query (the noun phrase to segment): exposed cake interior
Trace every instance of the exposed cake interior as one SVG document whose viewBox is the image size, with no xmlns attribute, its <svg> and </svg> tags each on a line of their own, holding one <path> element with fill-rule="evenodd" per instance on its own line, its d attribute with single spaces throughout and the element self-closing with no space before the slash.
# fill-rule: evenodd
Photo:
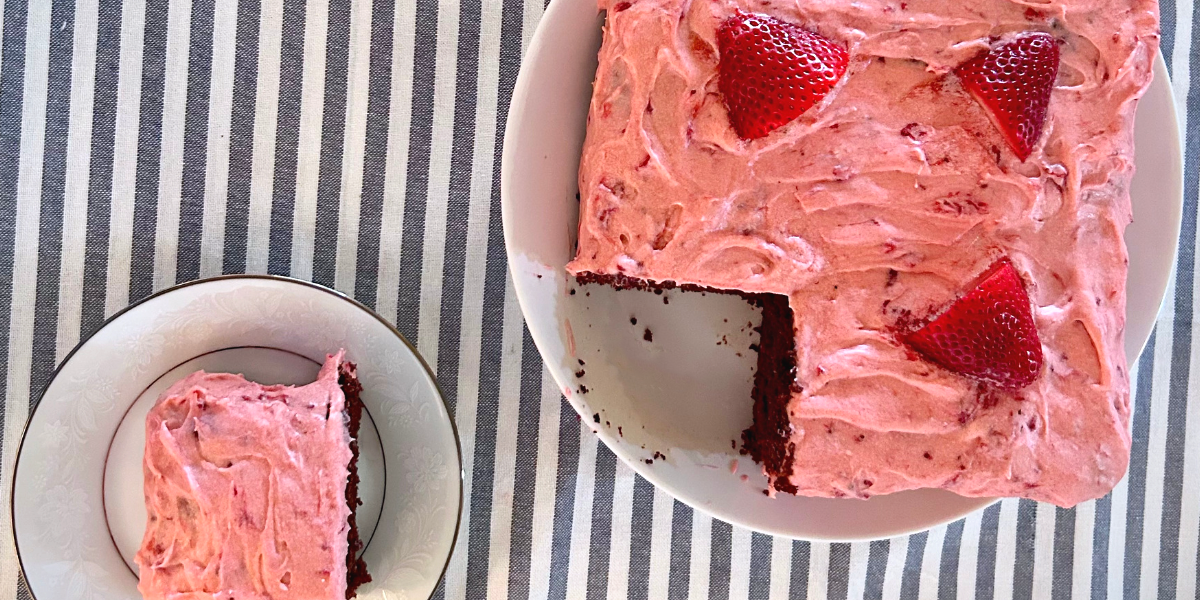
<svg viewBox="0 0 1200 600">
<path fill-rule="evenodd" d="M 362 546 L 354 515 L 358 504 L 357 431 L 362 417 L 361 390 L 353 364 L 342 362 L 343 352 L 328 356 L 315 382 L 302 386 L 260 385 L 235 374 L 196 372 L 166 389 L 148 415 L 143 466 L 147 519 L 146 533 L 135 559 L 139 568 L 139 591 L 148 600 L 192 594 L 227 594 L 235 598 L 334 600 L 352 597 L 356 586 L 370 579 L 357 552 Z"/>
<path fill-rule="evenodd" d="M 359 434 L 363 413 L 363 405 L 360 397 L 362 387 L 357 377 L 356 364 L 346 361 L 340 363 L 338 381 L 346 399 L 345 412 L 348 432 L 350 439 L 351 458 L 348 464 L 348 477 L 346 489 L 346 503 L 349 509 L 346 562 L 346 600 L 353 598 L 358 587 L 372 580 L 365 563 L 360 554 L 364 547 L 357 524 L 357 508 L 362 504 L 358 491 L 360 479 L 358 474 L 359 442 Z"/>
<path fill-rule="evenodd" d="M 796 355 L 792 325 L 792 311 L 785 297 L 776 295 L 761 295 L 762 311 L 758 361 L 752 394 L 754 419 L 752 426 L 743 432 L 743 447 L 763 468 L 777 490 L 794 494 L 798 490 L 787 480 L 792 470 L 794 445 L 789 440 L 792 429 L 787 408 L 792 395 L 796 362 Z"/>
</svg>

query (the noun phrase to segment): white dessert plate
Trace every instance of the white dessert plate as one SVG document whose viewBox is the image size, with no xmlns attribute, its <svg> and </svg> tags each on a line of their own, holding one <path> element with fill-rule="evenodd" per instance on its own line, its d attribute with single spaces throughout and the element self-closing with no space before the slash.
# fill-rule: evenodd
<svg viewBox="0 0 1200 600">
<path fill-rule="evenodd" d="M 272 276 L 228 276 L 188 283 L 160 292 L 118 313 L 66 357 L 33 410 L 18 452 L 12 499 L 12 521 L 21 566 L 34 596 L 39 599 L 78 598 L 101 600 L 140 599 L 133 556 L 140 544 L 146 519 L 142 488 L 144 418 L 159 394 L 174 382 L 197 370 L 240 373 L 259 383 L 303 384 L 313 381 L 326 354 L 345 347 L 347 360 L 357 363 L 366 415 L 360 429 L 360 506 L 357 513 L 360 536 L 366 544 L 363 554 L 373 581 L 359 588 L 358 599 L 427 598 L 432 594 L 447 565 L 456 538 L 462 507 L 461 451 L 452 418 L 428 366 L 399 332 L 368 308 L 332 290 L 307 282 Z"/>
<path fill-rule="evenodd" d="M 764 533 L 811 540 L 862 540 L 905 534 L 947 523 L 992 503 L 995 499 L 967 498 L 941 490 L 918 490 L 861 500 L 763 496 L 766 482 L 758 466 L 738 452 L 741 431 L 752 423 L 750 393 L 757 354 L 749 350 L 760 315 L 739 297 L 669 291 L 665 295 L 575 285 L 563 270 L 573 253 L 577 222 L 577 173 L 603 20 L 593 0 L 554 0 L 541 20 L 524 59 L 511 102 L 504 147 L 501 190 L 505 238 L 515 289 L 533 338 L 561 391 L 602 441 L 639 474 L 682 501 L 717 518 Z M 1174 262 L 1182 204 L 1181 149 L 1175 110 L 1163 60 L 1156 60 L 1154 82 L 1139 106 L 1136 127 L 1137 174 L 1132 189 L 1135 223 L 1126 231 L 1129 256 L 1126 352 L 1131 362 L 1138 356 L 1154 324 Z"/>
</svg>

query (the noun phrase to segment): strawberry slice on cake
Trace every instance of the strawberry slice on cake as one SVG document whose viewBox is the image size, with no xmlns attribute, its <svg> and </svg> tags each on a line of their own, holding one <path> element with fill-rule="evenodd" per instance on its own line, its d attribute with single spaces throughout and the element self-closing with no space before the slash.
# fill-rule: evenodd
<svg viewBox="0 0 1200 600">
<path fill-rule="evenodd" d="M 949 306 L 947 310 L 924 326 L 902 336 L 903 341 L 931 361 L 949 370 L 1006 390 L 1017 390 L 1029 385 L 1039 376 L 1043 360 L 1041 345 L 1030 309 L 1030 302 L 1018 273 L 1008 259 L 1001 259 L 983 275 L 979 284 Z"/>
<path fill-rule="evenodd" d="M 1011 40 L 998 44 L 954 70 L 967 91 L 983 106 L 987 109 L 995 124 L 1022 162 L 1029 157 L 1043 130 L 1051 94 L 1058 73 L 1060 53 L 1057 41 L 1049 33 L 1022 33 Z"/>
<path fill-rule="evenodd" d="M 834 87 L 845 72 L 848 64 L 848 53 L 843 47 L 820 35 L 766 15 L 739 12 L 723 23 L 718 32 L 720 57 L 719 70 L 719 88 L 726 104 L 733 127 L 742 139 L 761 138 L 798 117 L 823 99 Z"/>
</svg>

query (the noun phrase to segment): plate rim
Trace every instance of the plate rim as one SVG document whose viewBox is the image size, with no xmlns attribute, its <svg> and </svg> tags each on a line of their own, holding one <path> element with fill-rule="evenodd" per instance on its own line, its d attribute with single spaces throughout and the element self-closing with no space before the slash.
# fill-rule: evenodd
<svg viewBox="0 0 1200 600">
<path fill-rule="evenodd" d="M 1166 277 L 1157 286 L 1156 292 L 1160 297 L 1155 313 L 1155 324 L 1151 326 L 1151 331 L 1142 342 L 1133 362 L 1137 362 L 1145 352 L 1167 299 L 1167 292 L 1177 272 L 1181 240 L 1184 198 L 1185 170 L 1183 162 L 1185 158 L 1184 138 L 1180 129 L 1179 108 L 1174 92 L 1174 85 L 1164 56 L 1160 47 L 1152 61 L 1152 82 L 1138 102 L 1142 101 L 1155 81 L 1161 80 L 1167 89 L 1168 113 L 1172 125 L 1163 132 L 1174 151 L 1172 169 L 1177 175 L 1171 179 L 1172 197 L 1177 198 L 1169 217 L 1171 223 L 1170 232 L 1172 239 L 1171 265 Z M 1136 155 L 1134 159 L 1136 177 Z M 1129 424 L 1132 429 L 1132 416 Z M 1122 242 L 1126 243 L 1123 233 Z"/>
<path fill-rule="evenodd" d="M 442 568 L 429 596 L 433 597 L 439 585 L 443 582 L 457 547 L 464 511 L 465 476 L 461 440 L 454 415 L 446 401 L 446 397 L 434 372 L 414 345 L 392 324 L 373 309 L 352 297 L 337 290 L 314 282 L 287 276 L 271 274 L 225 274 L 182 282 L 152 293 L 122 308 L 106 318 L 96 329 L 80 339 L 75 345 L 54 368 L 44 388 L 38 392 L 37 399 L 29 408 L 29 414 L 24 423 L 14 460 L 13 476 L 10 482 L 8 491 L 10 526 L 16 556 L 21 575 L 25 579 L 31 598 L 39 600 L 30 585 L 17 534 L 15 497 L 17 481 L 24 449 L 31 422 L 45 395 L 64 367 L 91 338 L 129 311 L 153 299 L 193 286 L 220 281 L 241 279 L 252 280 L 266 280 L 289 284 L 295 284 L 332 295 L 365 312 L 382 324 L 397 337 L 416 359 L 433 385 L 438 398 L 447 414 L 455 444 L 458 480 L 458 499 L 453 537 Z"/>
<path fill-rule="evenodd" d="M 531 93 L 531 78 L 529 66 L 534 56 L 543 51 L 555 15 L 564 9 L 568 0 L 552 0 L 541 17 L 524 53 L 511 96 L 510 111 L 506 116 L 500 176 L 501 212 L 506 256 L 518 303 L 524 316 L 529 292 L 522 283 L 514 259 L 519 257 L 510 241 L 515 234 L 513 230 L 513 194 L 514 146 L 527 118 L 523 110 L 511 110 L 523 105 Z M 617 441 L 602 428 L 594 434 L 621 460 L 636 473 L 677 500 L 716 519 L 757 532 L 799 540 L 835 543 L 869 541 L 914 534 L 953 522 L 997 504 L 1006 498 L 968 498 L 979 502 L 976 507 L 919 529 L 890 530 L 874 536 L 853 535 L 836 537 L 826 536 L 799 537 L 793 533 L 762 529 L 726 515 L 717 514 L 701 503 L 694 503 L 681 496 L 675 488 L 664 483 L 642 464 L 619 451 Z M 1174 157 L 1172 185 L 1176 201 L 1171 217 L 1174 243 L 1167 276 L 1156 293 L 1160 295 L 1155 315 L 1160 314 L 1166 299 L 1166 291 L 1175 275 L 1177 267 L 1182 219 L 1183 189 L 1183 149 L 1179 126 L 1179 110 L 1174 96 L 1170 75 L 1160 48 L 1151 62 L 1152 84 L 1159 79 L 1167 88 L 1170 126 L 1164 133 L 1172 147 Z M 540 333 L 530 328 L 530 335 L 541 356 L 544 342 Z M 576 413 L 585 416 L 574 394 L 565 398 Z M 1135 356 L 1139 358 L 1146 350 L 1149 339 L 1148 335 Z M 550 373 L 556 384 L 562 385 L 554 369 L 550 368 Z"/>
</svg>

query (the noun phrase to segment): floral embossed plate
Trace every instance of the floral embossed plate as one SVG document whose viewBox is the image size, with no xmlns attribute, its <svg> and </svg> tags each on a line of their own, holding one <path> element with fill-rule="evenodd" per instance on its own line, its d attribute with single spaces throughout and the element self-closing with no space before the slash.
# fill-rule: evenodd
<svg viewBox="0 0 1200 600">
<path fill-rule="evenodd" d="M 145 524 L 141 466 L 145 415 L 163 389 L 193 371 L 235 372 L 262 383 L 304 384 L 313 380 L 326 353 L 345 347 L 348 360 L 357 363 L 367 415 L 361 429 L 359 533 L 366 542 L 364 557 L 374 581 L 359 588 L 359 599 L 428 598 L 436 587 L 453 549 L 462 507 L 461 453 L 452 420 L 429 368 L 402 335 L 370 309 L 334 291 L 310 283 L 278 277 L 230 276 L 193 282 L 165 290 L 122 311 L 72 351 L 58 369 L 32 413 L 19 450 L 12 498 L 13 526 L 22 568 L 35 598 L 139 599 L 134 558 Z"/>
</svg>

